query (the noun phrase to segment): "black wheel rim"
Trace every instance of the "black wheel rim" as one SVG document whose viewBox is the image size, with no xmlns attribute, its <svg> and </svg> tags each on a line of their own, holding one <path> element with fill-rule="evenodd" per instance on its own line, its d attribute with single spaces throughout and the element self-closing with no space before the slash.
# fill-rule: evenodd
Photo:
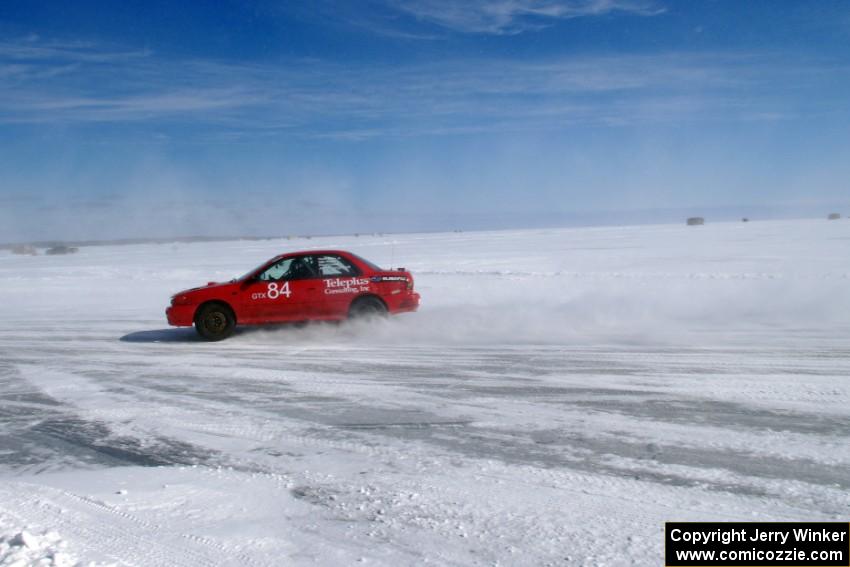
<svg viewBox="0 0 850 567">
<path fill-rule="evenodd" d="M 204 324 L 205 328 L 211 333 L 218 334 L 224 331 L 227 325 L 227 317 L 221 312 L 211 312 L 205 317 Z"/>
</svg>

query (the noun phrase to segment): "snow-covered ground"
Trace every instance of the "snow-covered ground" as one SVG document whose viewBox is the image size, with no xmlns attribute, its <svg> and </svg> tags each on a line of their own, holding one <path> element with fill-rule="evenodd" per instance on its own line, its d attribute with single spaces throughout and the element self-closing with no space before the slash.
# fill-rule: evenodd
<svg viewBox="0 0 850 567">
<path fill-rule="evenodd" d="M 850 514 L 850 221 L 814 220 L 667 226 L 318 238 L 302 240 L 88 247 L 71 256 L 0 257 L 0 564 L 228 565 L 462 565 L 661 564 L 664 520 L 846 520 Z M 191 329 L 168 329 L 162 312 L 171 294 L 183 288 L 236 276 L 276 253 L 312 247 L 344 247 L 386 266 L 397 264 L 412 270 L 424 302 L 420 312 L 370 324 L 243 331 L 224 343 L 200 343 Z"/>
</svg>

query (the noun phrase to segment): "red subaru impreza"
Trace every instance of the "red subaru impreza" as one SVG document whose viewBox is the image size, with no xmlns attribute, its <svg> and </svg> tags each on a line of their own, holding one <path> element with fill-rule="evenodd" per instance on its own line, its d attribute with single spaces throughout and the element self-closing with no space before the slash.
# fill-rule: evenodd
<svg viewBox="0 0 850 567">
<path fill-rule="evenodd" d="M 194 326 L 202 338 L 209 340 L 220 340 L 232 335 L 236 324 L 245 325 L 309 321 L 335 321 L 351 318 L 415 311 L 419 305 L 420 295 L 413 291 L 413 276 L 403 269 L 387 271 L 352 253 L 338 250 L 325 250 L 290 253 L 275 257 L 242 277 L 226 283 L 213 283 L 174 294 L 166 313 L 169 324 L 175 326 Z"/>
</svg>

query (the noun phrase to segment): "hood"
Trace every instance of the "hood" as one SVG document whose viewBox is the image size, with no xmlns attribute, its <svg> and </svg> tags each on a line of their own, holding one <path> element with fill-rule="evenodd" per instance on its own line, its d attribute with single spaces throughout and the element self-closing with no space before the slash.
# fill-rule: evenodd
<svg viewBox="0 0 850 567">
<path fill-rule="evenodd" d="M 222 288 L 236 283 L 236 280 L 233 280 L 229 282 L 209 282 L 205 285 L 187 289 L 174 294 L 174 296 L 177 296 L 189 294 L 199 291 L 204 290 L 212 290 Z"/>
</svg>

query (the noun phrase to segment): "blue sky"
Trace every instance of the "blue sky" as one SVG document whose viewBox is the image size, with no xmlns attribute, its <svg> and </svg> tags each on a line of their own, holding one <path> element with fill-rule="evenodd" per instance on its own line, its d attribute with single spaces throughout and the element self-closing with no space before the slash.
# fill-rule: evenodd
<svg viewBox="0 0 850 567">
<path fill-rule="evenodd" d="M 268 0 L 203 2 L 3 0 L 0 13 L 0 241 L 191 235 L 266 235 L 678 220 L 682 214 L 773 216 L 823 214 L 850 203 L 850 3 L 627 0 L 397 0 L 280 2 Z"/>
</svg>

